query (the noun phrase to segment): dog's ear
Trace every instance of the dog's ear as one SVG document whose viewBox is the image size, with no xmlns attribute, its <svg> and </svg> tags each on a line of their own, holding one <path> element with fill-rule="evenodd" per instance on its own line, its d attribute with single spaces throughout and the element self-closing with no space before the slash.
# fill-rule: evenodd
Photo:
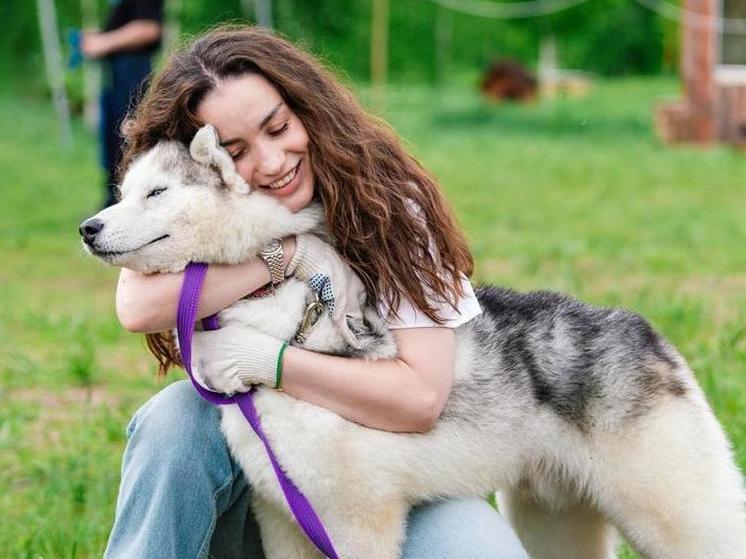
<svg viewBox="0 0 746 559">
<path fill-rule="evenodd" d="M 250 193 L 250 187 L 237 172 L 233 161 L 228 153 L 220 144 L 217 132 L 212 125 L 207 124 L 198 130 L 191 142 L 189 149 L 191 157 L 199 163 L 217 169 L 225 185 L 230 189 L 241 194 L 246 194 Z"/>
<path fill-rule="evenodd" d="M 370 307 L 365 307 L 362 312 L 346 313 L 341 326 L 341 332 L 344 339 L 350 348 L 352 356 L 357 356 L 377 359 L 384 358 L 392 358 L 397 353 L 392 338 L 383 319 L 377 314 L 376 310 Z"/>
</svg>

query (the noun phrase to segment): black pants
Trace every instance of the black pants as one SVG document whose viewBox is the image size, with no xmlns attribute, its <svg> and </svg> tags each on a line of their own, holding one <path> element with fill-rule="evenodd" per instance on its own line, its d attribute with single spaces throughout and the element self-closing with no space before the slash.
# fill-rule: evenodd
<svg viewBox="0 0 746 559">
<path fill-rule="evenodd" d="M 104 67 L 104 84 L 101 95 L 101 127 L 100 131 L 102 152 L 102 163 L 106 173 L 106 185 L 104 207 L 117 203 L 117 170 L 122 158 L 122 145 L 121 124 L 128 112 L 134 109 L 144 93 L 151 70 L 151 56 L 140 54 L 116 54 L 107 58 Z"/>
</svg>

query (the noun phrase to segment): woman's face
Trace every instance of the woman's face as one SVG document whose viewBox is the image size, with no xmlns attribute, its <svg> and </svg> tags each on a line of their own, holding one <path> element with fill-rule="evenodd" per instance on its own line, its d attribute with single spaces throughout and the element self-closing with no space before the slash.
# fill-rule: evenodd
<svg viewBox="0 0 746 559">
<path fill-rule="evenodd" d="M 253 189 L 257 189 L 275 198 L 294 213 L 307 206 L 313 197 L 314 181 L 308 154 L 308 135 L 300 119 L 290 110 L 274 87 L 263 76 L 256 74 L 246 74 L 222 80 L 216 88 L 207 95 L 198 107 L 197 116 L 202 122 L 212 124 L 217 130 L 221 144 L 231 155 L 241 176 Z"/>
</svg>

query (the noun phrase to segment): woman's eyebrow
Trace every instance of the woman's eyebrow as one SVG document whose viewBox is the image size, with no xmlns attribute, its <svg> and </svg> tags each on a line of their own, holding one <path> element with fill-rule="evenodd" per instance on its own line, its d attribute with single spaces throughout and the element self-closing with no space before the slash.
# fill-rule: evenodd
<svg viewBox="0 0 746 559">
<path fill-rule="evenodd" d="M 262 120 L 258 128 L 260 130 L 265 127 L 267 123 L 271 120 L 282 106 L 284 101 L 280 101 Z M 230 145 L 241 141 L 241 138 L 234 138 L 227 140 L 223 141 L 218 144 L 222 147 L 226 147 Z"/>
<path fill-rule="evenodd" d="M 281 100 L 262 120 L 259 126 L 259 131 L 272 119 L 283 104 Z"/>
</svg>

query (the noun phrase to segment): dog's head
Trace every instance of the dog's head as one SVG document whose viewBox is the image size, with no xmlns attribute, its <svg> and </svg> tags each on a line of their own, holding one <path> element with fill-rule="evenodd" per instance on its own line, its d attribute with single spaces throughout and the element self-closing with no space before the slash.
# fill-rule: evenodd
<svg viewBox="0 0 746 559">
<path fill-rule="evenodd" d="M 245 260 L 272 239 L 309 231 L 318 226 L 323 215 L 319 206 L 313 205 L 294 214 L 275 200 L 258 192 L 252 192 L 249 186 L 238 174 L 229 155 L 219 144 L 216 132 L 209 124 L 198 131 L 188 149 L 180 142 L 162 141 L 135 160 L 125 175 L 120 188 L 121 201 L 84 221 L 80 226 L 83 245 L 88 252 L 113 265 L 126 267 L 143 272 L 176 272 L 182 270 L 189 261 L 232 264 Z"/>
</svg>

